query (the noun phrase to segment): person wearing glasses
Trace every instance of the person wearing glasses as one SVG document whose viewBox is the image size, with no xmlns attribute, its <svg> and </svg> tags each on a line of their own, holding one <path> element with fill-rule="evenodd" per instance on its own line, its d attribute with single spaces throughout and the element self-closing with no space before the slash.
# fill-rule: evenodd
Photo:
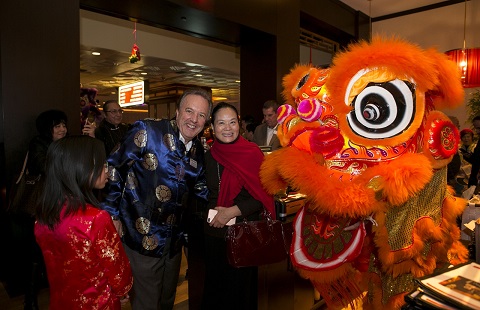
<svg viewBox="0 0 480 310">
<path fill-rule="evenodd" d="M 129 127 L 126 123 L 122 123 L 123 115 L 123 111 L 120 106 L 116 100 L 107 100 L 103 106 L 104 118 L 100 124 L 95 130 L 94 136 L 104 142 L 106 153 L 108 156 L 126 133 Z"/>
</svg>

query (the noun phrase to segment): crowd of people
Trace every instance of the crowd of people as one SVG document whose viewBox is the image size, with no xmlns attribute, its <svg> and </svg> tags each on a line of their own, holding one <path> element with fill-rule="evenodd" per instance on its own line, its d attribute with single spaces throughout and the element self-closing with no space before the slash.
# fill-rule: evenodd
<svg viewBox="0 0 480 310">
<path fill-rule="evenodd" d="M 90 120 L 82 107 L 82 135 L 67 135 L 67 118 L 64 112 L 56 110 L 45 111 L 37 117 L 38 135 L 31 140 L 27 165 L 29 173 L 42 175 L 42 193 L 36 206 L 29 206 L 28 222 L 30 253 L 29 274 L 25 279 L 25 309 L 38 309 L 37 296 L 39 272 L 46 274 L 50 291 L 50 309 L 120 309 L 121 305 L 130 302 L 132 309 L 173 309 L 183 249 L 187 245 L 188 218 L 186 211 L 193 200 L 200 206 L 201 230 L 193 239 L 200 244 L 204 272 L 200 280 L 202 288 L 200 301 L 189 305 L 193 309 L 224 309 L 226 304 L 230 309 L 257 309 L 257 267 L 233 268 L 227 261 L 225 237 L 229 220 L 257 220 L 265 207 L 273 204 L 273 197 L 264 192 L 259 179 L 259 169 L 264 156 L 259 146 L 269 146 L 271 151 L 279 147 L 276 131 L 277 102 L 270 100 L 263 105 L 264 120 L 259 125 L 251 115 L 240 117 L 236 108 L 228 103 L 218 103 L 212 112 L 211 94 L 200 88 L 192 88 L 185 91 L 178 100 L 174 119 L 157 120 L 145 119 L 129 125 L 122 123 L 123 110 L 116 100 L 104 102 L 102 117 Z M 206 221 L 209 209 L 217 212 L 210 222 Z"/>
<path fill-rule="evenodd" d="M 30 142 L 27 166 L 30 173 L 44 176 L 43 191 L 38 204 L 24 211 L 30 236 L 28 277 L 25 281 L 25 309 L 38 309 L 36 297 L 38 274 L 46 269 L 50 291 L 50 309 L 57 309 L 120 309 L 122 304 L 130 302 L 132 309 L 173 309 L 183 248 L 188 246 L 189 217 L 186 212 L 193 200 L 200 206 L 201 229 L 193 232 L 200 234 L 191 239 L 200 244 L 203 268 L 201 275 L 200 300 L 189 306 L 194 309 L 257 309 L 257 267 L 234 268 L 228 263 L 225 237 L 229 221 L 258 220 L 262 211 L 273 204 L 273 198 L 264 191 L 259 179 L 259 171 L 264 155 L 260 147 L 273 151 L 281 147 L 276 135 L 278 103 L 271 99 L 262 104 L 263 120 L 259 123 L 250 115 L 241 116 L 233 105 L 221 101 L 212 109 L 211 95 L 202 88 L 192 88 L 184 92 L 178 100 L 174 119 L 157 120 L 147 119 L 128 125 L 122 122 L 123 111 L 117 101 L 106 101 L 103 106 L 103 120 L 94 122 L 84 121 L 81 136 L 67 136 L 67 118 L 64 112 L 56 110 L 45 111 L 39 115 L 36 122 L 38 133 Z M 457 154 L 458 167 L 450 169 L 454 173 L 452 185 L 459 195 L 469 186 L 477 185 L 480 166 L 480 149 L 472 129 L 464 129 L 460 131 L 461 143 Z M 476 134 L 480 135 L 480 116 L 474 118 L 472 124 Z"/>
</svg>

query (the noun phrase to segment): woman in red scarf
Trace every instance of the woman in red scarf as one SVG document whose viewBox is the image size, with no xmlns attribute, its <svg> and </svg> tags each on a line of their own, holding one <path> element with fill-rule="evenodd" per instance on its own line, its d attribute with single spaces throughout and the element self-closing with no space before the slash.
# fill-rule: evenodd
<svg viewBox="0 0 480 310">
<path fill-rule="evenodd" d="M 234 106 L 221 102 L 212 111 L 212 123 L 215 141 L 205 157 L 207 186 L 209 190 L 209 209 L 214 209 L 218 211 L 217 215 L 208 217 L 209 223 L 205 223 L 205 256 L 206 266 L 203 304 L 202 309 L 257 309 L 257 267 L 235 268 L 229 265 L 227 258 L 225 236 L 227 229 L 226 225 L 232 218 L 242 222 L 245 217 L 249 220 L 258 220 L 260 212 L 265 208 L 275 217 L 273 197 L 267 194 L 262 187 L 258 174 L 264 155 L 255 143 L 249 142 L 239 135 L 240 129 L 238 113 Z"/>
</svg>

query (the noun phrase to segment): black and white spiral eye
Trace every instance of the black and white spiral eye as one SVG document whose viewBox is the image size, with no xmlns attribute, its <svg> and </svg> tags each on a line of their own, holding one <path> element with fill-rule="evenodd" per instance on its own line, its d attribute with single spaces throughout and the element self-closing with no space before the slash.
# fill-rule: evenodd
<svg viewBox="0 0 480 310">
<path fill-rule="evenodd" d="M 415 94 L 414 85 L 409 82 L 396 79 L 385 83 L 369 83 L 352 101 L 353 110 L 346 116 L 351 129 L 360 136 L 370 139 L 383 139 L 392 137 L 400 134 L 407 129 L 414 119 L 415 111 Z"/>
</svg>

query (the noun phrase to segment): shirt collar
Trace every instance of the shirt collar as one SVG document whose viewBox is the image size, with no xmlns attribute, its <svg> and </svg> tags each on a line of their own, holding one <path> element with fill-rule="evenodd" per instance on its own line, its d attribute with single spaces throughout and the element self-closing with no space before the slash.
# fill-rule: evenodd
<svg viewBox="0 0 480 310">
<path fill-rule="evenodd" d="M 192 146 L 193 145 L 193 141 L 192 140 L 187 143 L 185 143 L 186 140 L 185 139 L 179 131 L 179 140 L 183 143 L 184 143 L 186 150 L 186 152 L 188 152 Z"/>
</svg>

